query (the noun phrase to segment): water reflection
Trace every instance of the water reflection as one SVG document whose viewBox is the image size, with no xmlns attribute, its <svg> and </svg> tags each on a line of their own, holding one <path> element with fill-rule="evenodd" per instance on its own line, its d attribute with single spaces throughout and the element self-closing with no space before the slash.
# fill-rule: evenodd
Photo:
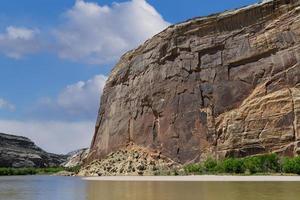
<svg viewBox="0 0 300 200">
<path fill-rule="evenodd" d="M 255 199 L 260 200 L 298 200 L 300 195 L 300 183 L 296 182 L 217 182 L 110 182 L 84 181 L 79 178 L 65 177 L 33 176 L 25 177 L 0 177 L 0 200 L 221 200 L 251 200 Z"/>
<path fill-rule="evenodd" d="M 0 177 L 0 199 L 3 200 L 83 200 L 87 199 L 86 196 L 86 183 L 78 178 L 61 177 L 41 176 L 21 176 L 19 177 Z"/>
<path fill-rule="evenodd" d="M 265 183 L 261 182 L 217 182 L 97 182 L 88 182 L 87 184 L 88 200 L 167 200 L 244 200 L 251 200 L 255 199 L 262 200 L 299 200 L 300 192 L 300 183 L 294 182 L 280 182 L 275 183 L 269 182 Z"/>
</svg>

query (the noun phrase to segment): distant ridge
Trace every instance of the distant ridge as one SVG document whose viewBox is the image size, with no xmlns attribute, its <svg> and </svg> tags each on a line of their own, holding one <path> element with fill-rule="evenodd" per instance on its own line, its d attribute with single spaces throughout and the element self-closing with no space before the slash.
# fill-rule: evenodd
<svg viewBox="0 0 300 200">
<path fill-rule="evenodd" d="M 0 133 L 0 167 L 13 167 L 17 168 L 30 167 L 55 167 L 59 166 L 67 160 L 67 156 L 63 155 L 52 154 L 45 151 L 39 147 L 32 141 L 26 137 L 13 135 L 2 133 Z"/>
</svg>

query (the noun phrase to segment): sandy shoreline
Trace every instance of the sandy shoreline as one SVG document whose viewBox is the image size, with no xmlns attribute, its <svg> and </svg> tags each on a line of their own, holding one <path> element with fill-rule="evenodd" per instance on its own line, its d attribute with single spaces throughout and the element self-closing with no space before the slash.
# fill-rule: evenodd
<svg viewBox="0 0 300 200">
<path fill-rule="evenodd" d="M 300 176 L 219 176 L 209 175 L 205 175 L 203 176 L 123 176 L 101 177 L 84 177 L 83 180 L 94 181 L 159 181 L 166 182 L 170 181 L 177 182 L 280 182 L 278 181 L 286 182 L 290 182 L 299 181 L 300 183 Z"/>
</svg>

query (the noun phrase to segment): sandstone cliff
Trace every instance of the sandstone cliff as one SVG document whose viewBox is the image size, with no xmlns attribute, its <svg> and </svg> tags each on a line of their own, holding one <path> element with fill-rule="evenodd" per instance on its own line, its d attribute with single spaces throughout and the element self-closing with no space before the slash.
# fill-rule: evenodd
<svg viewBox="0 0 300 200">
<path fill-rule="evenodd" d="M 13 167 L 17 168 L 24 167 L 55 167 L 60 166 L 60 164 L 66 161 L 67 156 L 59 155 L 48 153 L 43 150 L 37 146 L 29 139 L 24 137 L 11 135 L 0 133 L 0 167 Z"/>
<path fill-rule="evenodd" d="M 101 101 L 99 114 L 88 160 L 100 159 L 115 151 L 125 147 L 129 142 L 147 148 L 157 150 L 174 160 L 182 163 L 199 161 L 209 156 L 220 158 L 228 156 L 243 156 L 271 152 L 276 152 L 288 155 L 294 155 L 300 152 L 300 103 L 300 0 L 274 0 L 236 10 L 201 18 L 196 18 L 180 24 L 172 26 L 154 37 L 138 48 L 125 54 L 113 70 L 106 84 Z"/>
</svg>

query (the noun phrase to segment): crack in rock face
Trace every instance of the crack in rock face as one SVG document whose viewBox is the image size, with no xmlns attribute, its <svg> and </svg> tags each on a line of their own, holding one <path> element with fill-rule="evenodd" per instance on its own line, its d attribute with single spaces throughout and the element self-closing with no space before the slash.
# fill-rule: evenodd
<svg viewBox="0 0 300 200">
<path fill-rule="evenodd" d="M 129 142 L 150 149 L 159 151 L 164 155 L 179 163 L 197 162 L 208 157 L 221 158 L 231 156 L 241 157 L 257 154 L 275 152 L 287 155 L 294 155 L 298 152 L 300 105 L 300 19 L 299 10 L 300 2 L 296 0 L 273 0 L 240 9 L 202 18 L 196 18 L 180 24 L 173 25 L 146 42 L 138 48 L 125 54 L 113 70 L 108 80 L 103 93 L 94 137 L 87 162 L 103 158 L 109 154 L 125 147 Z"/>
</svg>

